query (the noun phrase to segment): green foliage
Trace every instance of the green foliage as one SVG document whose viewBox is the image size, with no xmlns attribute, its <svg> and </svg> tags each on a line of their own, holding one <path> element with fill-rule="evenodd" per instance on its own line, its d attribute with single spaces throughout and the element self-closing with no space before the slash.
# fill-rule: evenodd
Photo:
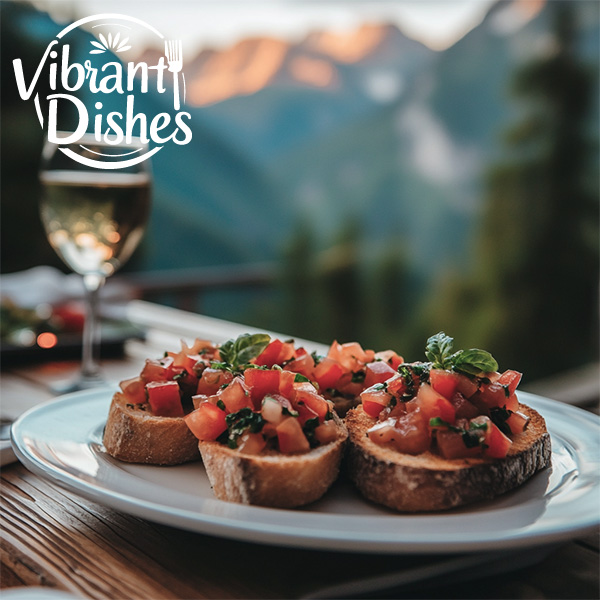
<svg viewBox="0 0 600 600">
<path fill-rule="evenodd" d="M 598 236 L 598 179 L 590 176 L 597 154 L 587 135 L 595 84 L 593 72 L 576 54 L 578 3 L 552 2 L 546 7 L 554 17 L 554 44 L 551 52 L 524 65 L 515 73 L 512 90 L 528 112 L 521 122 L 509 129 L 505 137 L 507 158 L 490 168 L 487 179 L 487 196 L 480 233 L 474 252 L 477 260 L 472 276 L 447 280 L 434 309 L 434 315 L 451 317 L 441 326 L 450 328 L 464 339 L 492 348 L 502 364 L 515 365 L 531 377 L 542 376 L 595 358 L 597 342 Z"/>
</svg>

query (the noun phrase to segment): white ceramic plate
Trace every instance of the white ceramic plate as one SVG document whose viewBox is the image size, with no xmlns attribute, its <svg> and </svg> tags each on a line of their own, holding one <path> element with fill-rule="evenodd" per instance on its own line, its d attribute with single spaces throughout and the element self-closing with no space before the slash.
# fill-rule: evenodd
<svg viewBox="0 0 600 600">
<path fill-rule="evenodd" d="M 552 439 L 552 467 L 538 474 L 520 488 L 495 500 L 444 513 L 415 515 L 398 514 L 365 501 L 348 482 L 338 481 L 321 501 L 299 510 L 282 510 L 229 503 L 215 500 L 201 462 L 169 467 L 126 464 L 112 459 L 102 448 L 102 434 L 113 390 L 101 389 L 70 394 L 38 406 L 24 414 L 12 427 L 12 441 L 17 456 L 27 468 L 82 496 L 124 512 L 173 526 L 207 534 L 263 543 L 333 550 L 400 553 L 448 553 L 532 546 L 568 539 L 588 531 L 600 522 L 600 427 L 596 416 L 573 407 L 521 392 L 520 399 L 540 412 L 545 417 Z"/>
</svg>

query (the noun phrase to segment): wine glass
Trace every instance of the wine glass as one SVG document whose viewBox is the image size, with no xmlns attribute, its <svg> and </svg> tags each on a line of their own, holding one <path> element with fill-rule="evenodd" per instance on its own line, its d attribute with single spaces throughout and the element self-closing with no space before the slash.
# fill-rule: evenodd
<svg viewBox="0 0 600 600">
<path fill-rule="evenodd" d="M 63 145 L 47 142 L 43 150 L 40 176 L 43 192 L 40 204 L 40 214 L 50 244 L 68 267 L 82 276 L 86 299 L 86 313 L 82 341 L 82 362 L 79 377 L 60 390 L 61 392 L 92 388 L 105 383 L 98 360 L 98 297 L 105 280 L 127 261 L 141 240 L 150 210 L 151 198 L 151 175 L 148 160 L 121 169 L 100 169 L 77 162 L 60 150 L 65 147 L 85 159 L 113 161 L 119 156 L 143 153 L 148 149 L 139 139 L 134 138 L 131 145 L 97 142 L 93 135 L 86 135 L 76 143 Z M 63 140 L 70 133 L 58 133 Z"/>
</svg>

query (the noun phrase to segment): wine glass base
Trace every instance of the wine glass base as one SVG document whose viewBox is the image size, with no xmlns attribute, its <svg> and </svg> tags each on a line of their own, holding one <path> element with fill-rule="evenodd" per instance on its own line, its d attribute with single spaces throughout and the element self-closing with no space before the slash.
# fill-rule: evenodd
<svg viewBox="0 0 600 600">
<path fill-rule="evenodd" d="M 101 374 L 91 375 L 80 373 L 76 378 L 71 380 L 53 383 L 50 386 L 51 391 L 56 395 L 60 395 L 74 392 L 84 390 L 108 386 L 111 383 L 105 379 Z"/>
</svg>

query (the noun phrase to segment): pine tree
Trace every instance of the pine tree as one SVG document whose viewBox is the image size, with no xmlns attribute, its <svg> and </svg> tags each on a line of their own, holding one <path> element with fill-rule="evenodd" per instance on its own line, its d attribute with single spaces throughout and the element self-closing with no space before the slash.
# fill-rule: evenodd
<svg viewBox="0 0 600 600">
<path fill-rule="evenodd" d="M 527 105 L 527 117 L 508 132 L 506 139 L 511 161 L 496 166 L 489 171 L 487 204 L 476 252 L 478 262 L 474 280 L 454 289 L 454 305 L 468 296 L 472 305 L 460 330 L 464 339 L 487 345 L 503 363 L 517 365 L 532 377 L 545 375 L 589 360 L 596 355 L 598 303 L 598 195 L 597 178 L 590 175 L 596 153 L 587 136 L 595 86 L 593 72 L 578 59 L 576 52 L 576 4 L 554 1 L 547 6 L 553 17 L 554 46 L 551 53 L 524 66 L 515 74 L 513 90 L 518 98 Z"/>
</svg>

